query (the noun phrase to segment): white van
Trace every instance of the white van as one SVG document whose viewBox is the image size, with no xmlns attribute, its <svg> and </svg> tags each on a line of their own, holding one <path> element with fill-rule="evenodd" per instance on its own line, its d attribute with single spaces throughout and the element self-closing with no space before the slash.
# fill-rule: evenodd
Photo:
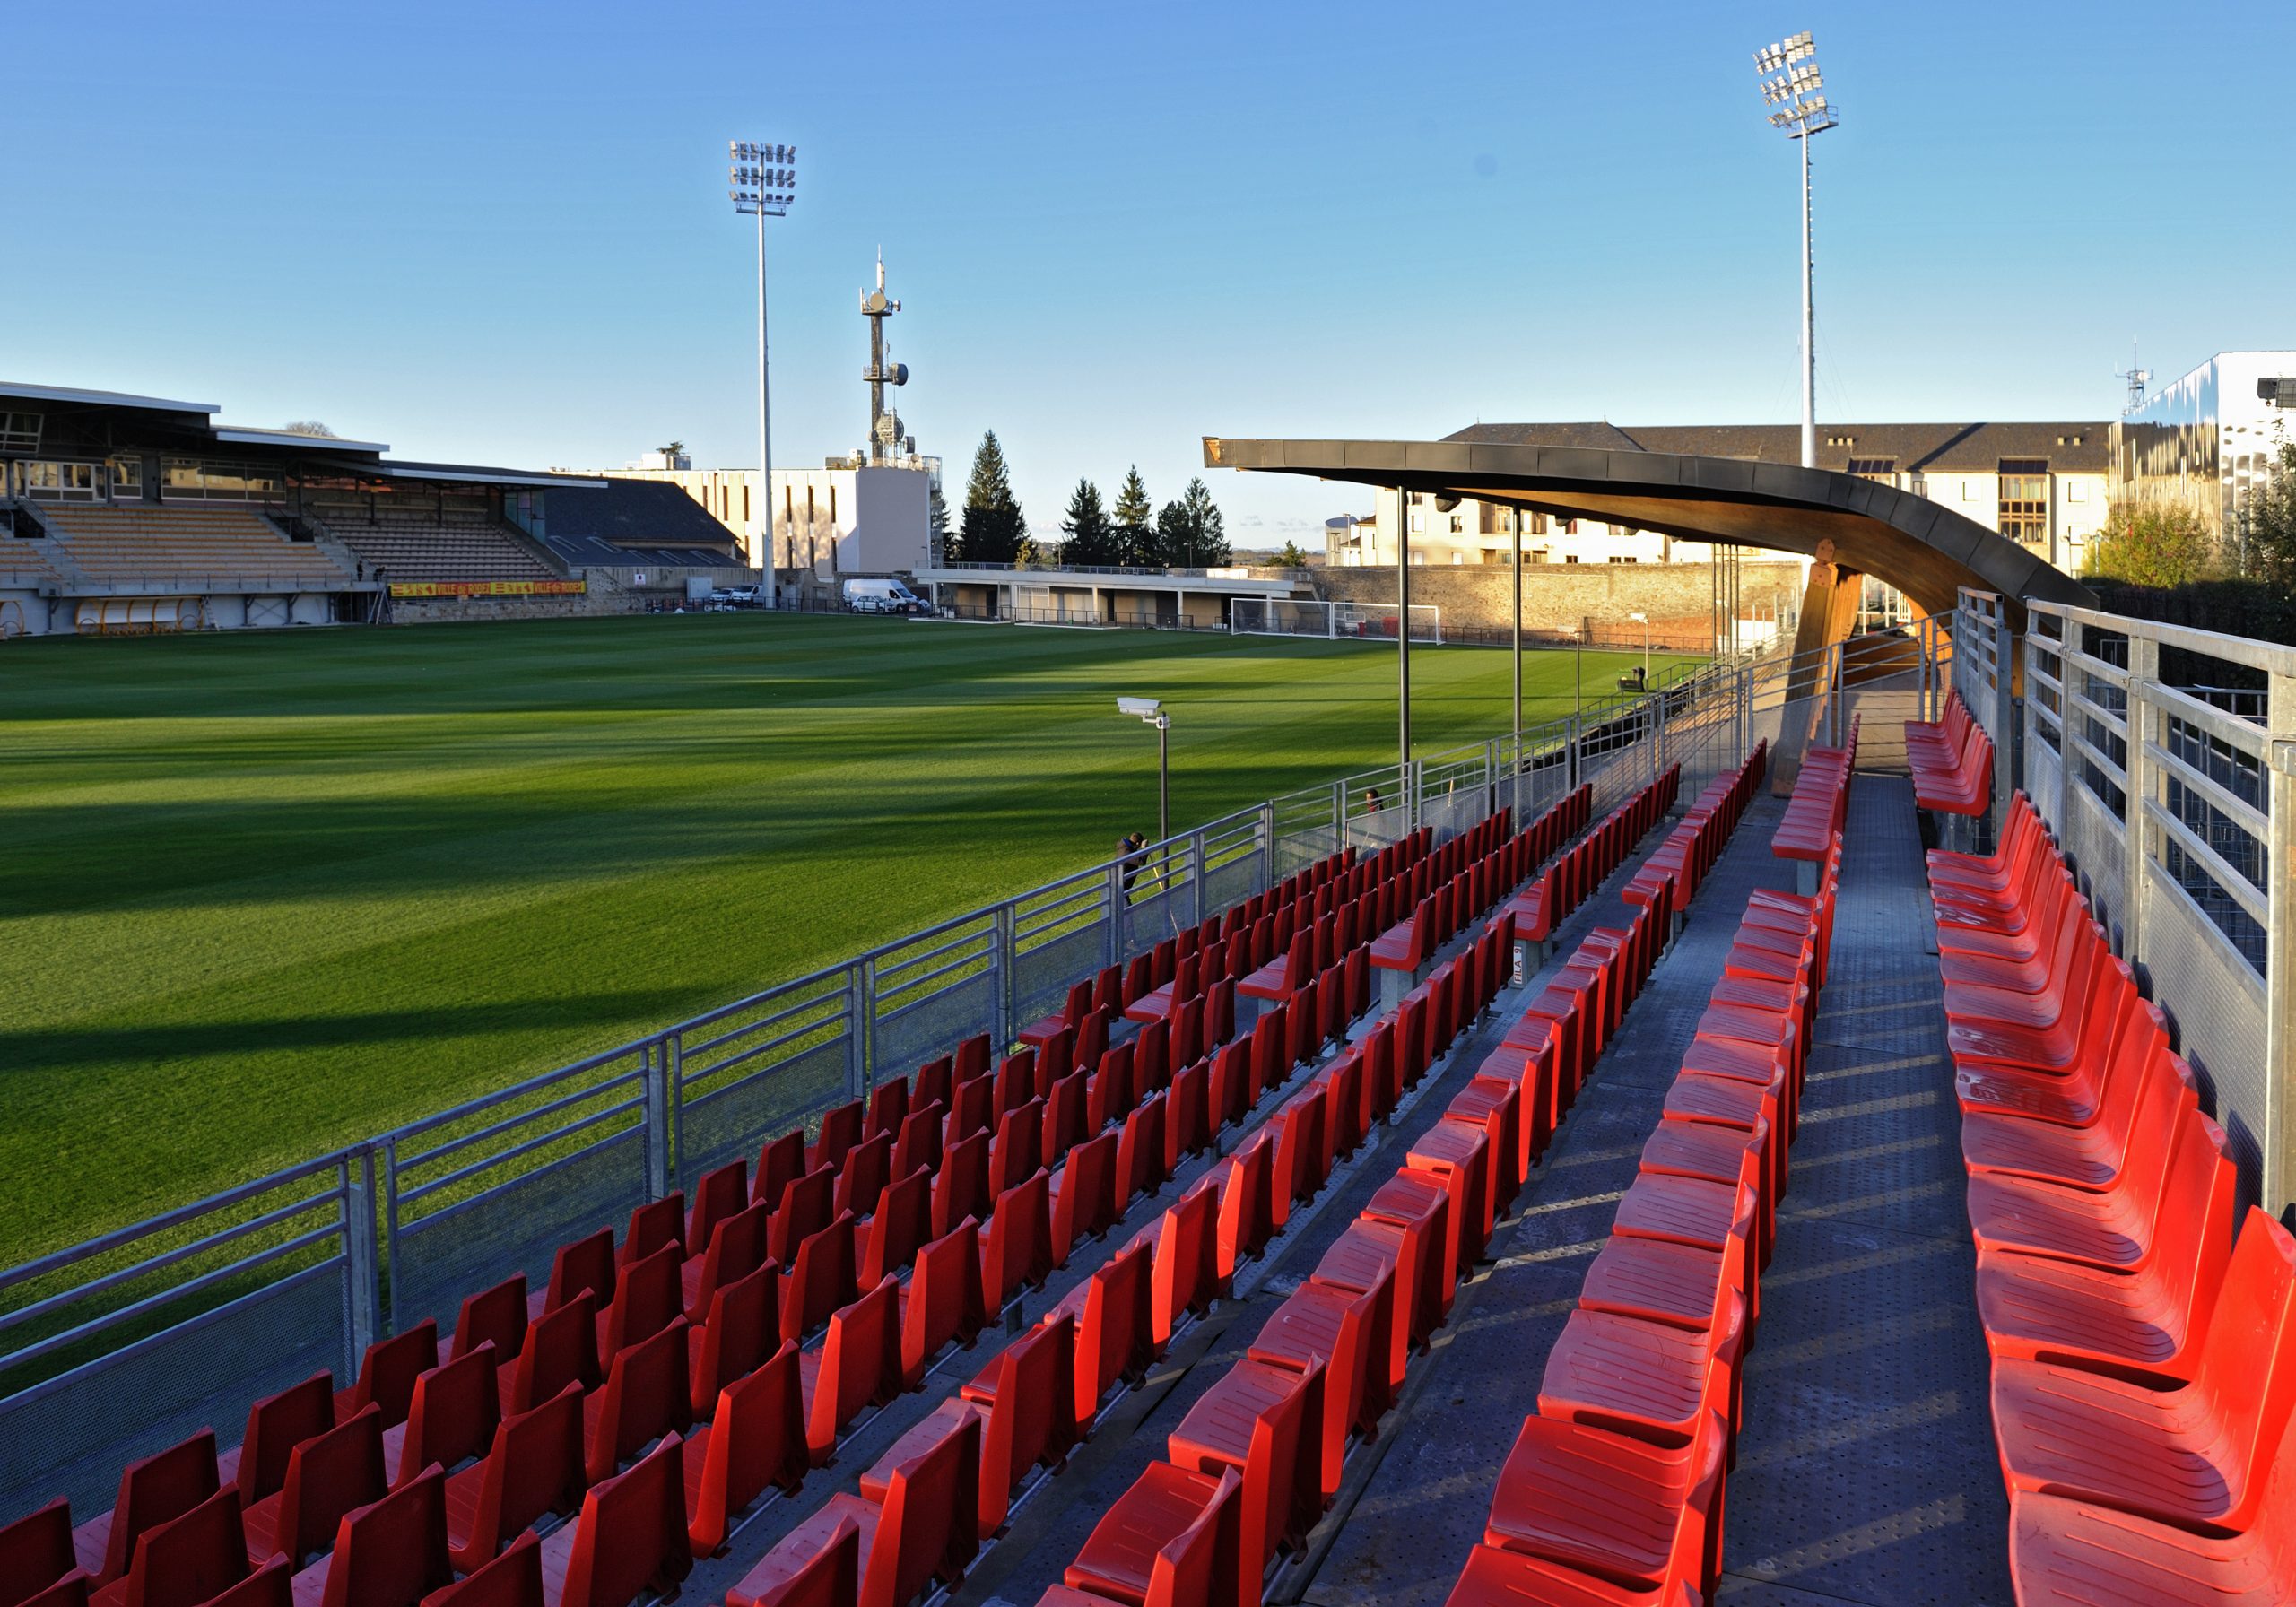
<svg viewBox="0 0 2296 1607">
<path fill-rule="evenodd" d="M 849 612 L 906 614 L 929 612 L 929 605 L 896 579 L 873 578 L 854 578 L 843 582 L 843 600 Z"/>
</svg>

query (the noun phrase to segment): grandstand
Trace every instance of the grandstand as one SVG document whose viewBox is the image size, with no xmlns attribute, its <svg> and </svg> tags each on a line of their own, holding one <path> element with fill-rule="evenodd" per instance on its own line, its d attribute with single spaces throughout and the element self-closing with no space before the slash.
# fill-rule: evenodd
<svg viewBox="0 0 2296 1607">
<path fill-rule="evenodd" d="M 0 633 L 13 634 L 284 626 L 422 617 L 431 599 L 511 598 L 570 608 L 586 588 L 541 541 L 552 488 L 577 493 L 599 482 L 480 466 L 390 461 L 383 443 L 218 423 L 212 404 L 49 386 L 0 383 Z"/>
</svg>

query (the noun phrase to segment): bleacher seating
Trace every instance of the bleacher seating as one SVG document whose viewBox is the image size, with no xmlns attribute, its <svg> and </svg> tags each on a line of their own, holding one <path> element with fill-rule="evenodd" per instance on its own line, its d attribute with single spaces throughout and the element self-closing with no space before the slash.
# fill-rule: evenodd
<svg viewBox="0 0 2296 1607">
<path fill-rule="evenodd" d="M 200 1604 L 228 1589 L 235 1601 L 534 1601 L 616 1607 L 672 1585 L 770 1490 L 794 1489 L 865 1419 L 1084 1246 L 1105 1245 L 1089 1275 L 865 1474 L 861 1490 L 798 1524 L 731 1598 L 908 1607 L 934 1578 L 951 1583 L 1030 1479 L 1061 1455 L 1268 1244 L 1498 994 L 1509 972 L 1507 920 L 1478 932 L 1356 1039 L 1374 934 L 1416 899 L 1440 897 L 1453 929 L 1497 909 L 1559 842 L 1583 795 L 1517 833 L 1504 812 L 1439 847 L 1423 831 L 1364 859 L 1340 854 L 1178 936 L 1065 1007 L 1059 1024 L 999 1062 L 984 1034 L 942 1059 L 636 1210 L 621 1237 L 601 1230 L 561 1247 L 543 1290 L 517 1276 L 465 1297 L 444 1357 L 433 1323 L 378 1342 L 348 1390 L 323 1373 L 252 1408 L 242 1443 L 220 1454 L 210 1432 L 126 1469 L 115 1510 L 77 1526 L 61 1501 L 0 1532 L 0 1571 L 32 1581 L 18 1598 Z M 1464 1089 L 1257 1341 L 1228 1389 L 1265 1405 L 1183 1425 L 1154 1506 L 1194 1514 L 1137 1567 L 1175 1604 L 1205 1599 L 1213 1558 L 1296 1542 L 1334 1490 L 1345 1446 L 1370 1429 L 1554 1127 L 1561 1060 L 1546 1046 Z M 1582 945 L 1569 1025 L 1596 1053 L 1662 946 L 1648 910 Z M 1126 1238 L 1129 1208 L 1229 1126 L 1254 1123 L 1230 1154 Z M 1253 1022 L 1234 1021 L 1236 985 L 1306 941 L 1309 965 Z M 1169 985 L 1163 1004 L 1127 1040 L 1109 1042 L 1118 1012 Z"/>
<path fill-rule="evenodd" d="M 423 582 L 536 580 L 559 578 L 557 572 L 521 544 L 508 528 L 481 517 L 379 511 L 362 517 L 331 508 L 325 516 L 326 528 L 390 582 Z"/>
<path fill-rule="evenodd" d="M 144 506 L 101 507 L 66 505 L 41 508 L 57 553 L 91 581 L 273 586 L 283 590 L 325 591 L 352 584 L 354 578 L 317 545 L 291 541 L 258 513 L 244 509 Z"/>
<path fill-rule="evenodd" d="M 1783 817 L 1772 838 L 1772 852 L 1779 857 L 1814 864 L 1824 859 L 1845 824 L 1851 778 L 1856 768 L 1859 719 L 1852 716 L 1845 743 L 1839 747 L 1813 746 L 1807 750 Z"/>
<path fill-rule="evenodd" d="M 1905 747 L 1918 807 L 1964 817 L 1983 815 L 1990 809 L 1993 784 L 1994 743 L 1975 719 L 1957 690 L 1950 693 L 1941 722 L 1908 721 L 1904 723 Z"/>
<path fill-rule="evenodd" d="M 2109 950 L 2036 811 L 2017 793 L 1993 855 L 1932 851 L 1929 868 L 1978 1250 L 1978 1304 L 1994 1359 L 1991 1404 L 2011 1513 L 2010 1566 L 2021 1603 L 2285 1602 L 2296 1594 L 2296 1240 L 2268 1213 L 2251 1208 L 2233 1232 L 2236 1179 L 2223 1132 L 2198 1108 L 2190 1070 L 2170 1048 L 2161 1016 Z"/>
</svg>

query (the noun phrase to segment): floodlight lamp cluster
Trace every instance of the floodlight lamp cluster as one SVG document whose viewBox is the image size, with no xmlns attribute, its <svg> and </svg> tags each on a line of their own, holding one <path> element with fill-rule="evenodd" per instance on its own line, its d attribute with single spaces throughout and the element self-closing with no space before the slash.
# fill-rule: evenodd
<svg viewBox="0 0 2296 1607">
<path fill-rule="evenodd" d="M 1839 117 L 1822 91 L 1823 80 L 1817 63 L 1812 33 L 1805 30 L 1755 52 L 1754 61 L 1765 102 L 1774 108 L 1769 117 L 1770 124 L 1797 139 L 1836 126 Z"/>
<path fill-rule="evenodd" d="M 794 199 L 796 146 L 735 141 L 729 143 L 729 195 L 738 213 L 785 216 Z"/>
</svg>

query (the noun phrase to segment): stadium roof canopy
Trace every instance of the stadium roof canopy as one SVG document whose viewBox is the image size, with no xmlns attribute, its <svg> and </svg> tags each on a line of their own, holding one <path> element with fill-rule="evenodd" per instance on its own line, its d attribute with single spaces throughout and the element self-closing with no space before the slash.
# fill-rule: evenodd
<svg viewBox="0 0 2296 1607">
<path fill-rule="evenodd" d="M 93 456 L 127 449 L 191 455 L 211 450 L 233 459 L 277 453 L 286 459 L 278 465 L 290 478 L 346 475 L 375 482 L 439 482 L 544 488 L 571 485 L 596 488 L 604 482 L 507 467 L 387 459 L 387 444 L 269 427 L 223 424 L 214 420 L 218 406 L 96 389 L 0 381 L 0 402 L 8 413 L 38 414 L 37 445 L 12 442 L 0 456 L 28 458 Z"/>
<path fill-rule="evenodd" d="M 1683 539 L 1760 547 L 1824 559 L 1886 581 L 1933 614 L 1954 608 L 1960 586 L 2083 606 L 2096 605 L 2091 590 L 2022 546 L 1926 498 L 1850 473 L 1758 460 L 1622 447 L 1460 439 L 1411 441 L 1206 439 L 1202 443 L 1205 465 L 1297 474 L 1489 502 L 1658 532 Z"/>
</svg>

